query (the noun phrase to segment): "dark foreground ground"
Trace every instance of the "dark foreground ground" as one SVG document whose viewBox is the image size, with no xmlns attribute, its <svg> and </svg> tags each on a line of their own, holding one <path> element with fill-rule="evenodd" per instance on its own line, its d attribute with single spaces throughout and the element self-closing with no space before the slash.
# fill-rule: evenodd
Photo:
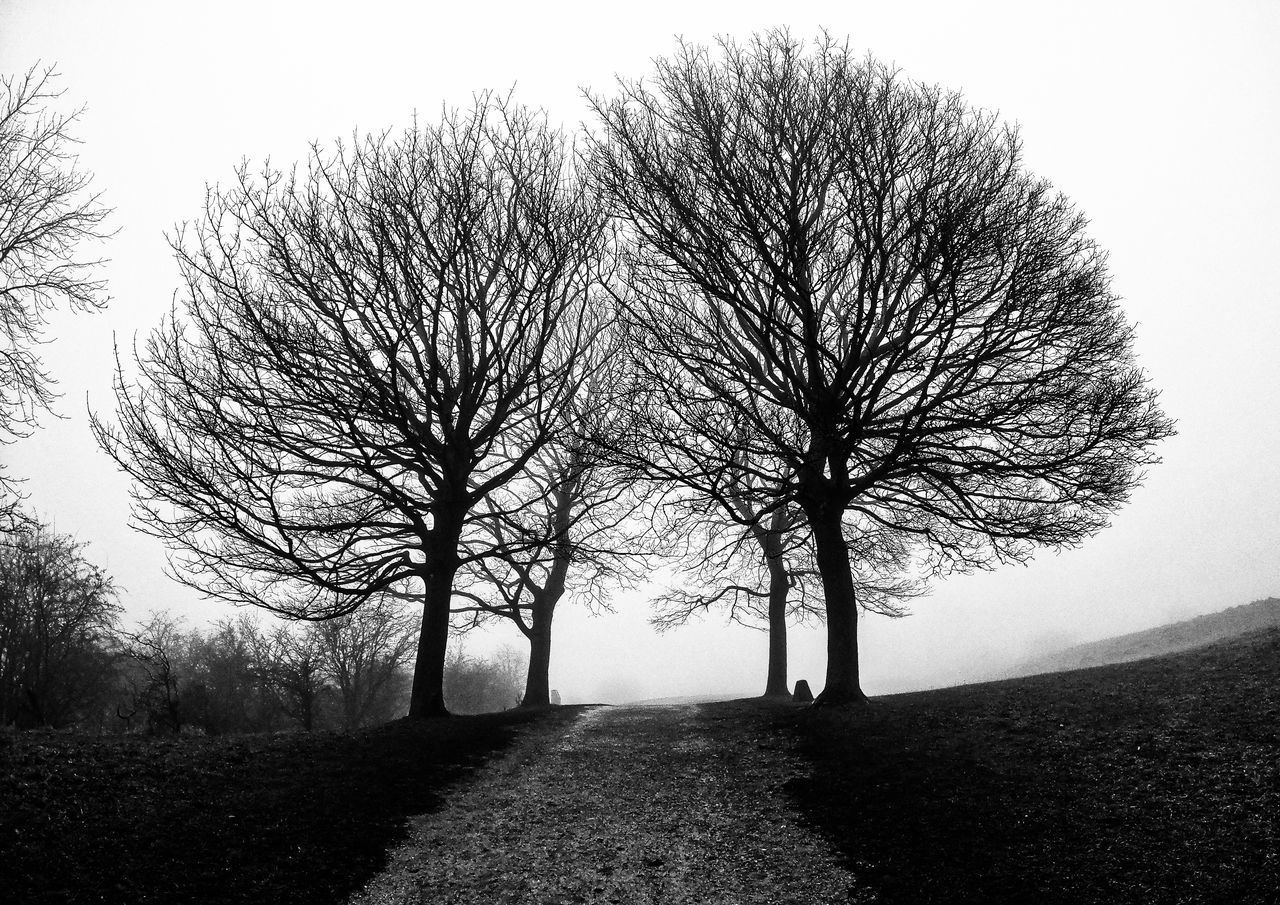
<svg viewBox="0 0 1280 905">
<path fill-rule="evenodd" d="M 781 902 L 850 901 L 896 903 L 1280 903 L 1280 630 L 1272 629 L 1203 649 L 1121 665 L 879 699 L 863 711 L 841 713 L 759 701 L 646 709 L 560 710 L 393 725 L 372 732 L 212 740 L 97 739 L 48 734 L 0 735 L 0 902 L 339 903 L 359 889 L 365 902 Z"/>
<path fill-rule="evenodd" d="M 799 739 L 800 751 L 814 766 L 813 776 L 788 783 L 796 805 L 835 841 L 884 903 L 1280 903 L 1280 629 L 1270 629 L 1194 651 L 1125 664 L 878 699 L 865 712 L 852 715 L 790 708 L 744 710 L 737 704 L 712 706 L 761 719 Z"/>
<path fill-rule="evenodd" d="M 568 707 L 538 714 L 520 712 L 455 718 L 416 725 L 404 721 L 351 735 L 324 733 L 215 739 L 90 738 L 50 733 L 0 734 L 0 903 L 256 903 L 339 903 L 383 867 L 386 850 L 404 834 L 405 817 L 437 809 L 444 788 L 507 747 L 520 729 L 535 721 L 551 730 L 570 725 L 582 708 Z"/>
</svg>

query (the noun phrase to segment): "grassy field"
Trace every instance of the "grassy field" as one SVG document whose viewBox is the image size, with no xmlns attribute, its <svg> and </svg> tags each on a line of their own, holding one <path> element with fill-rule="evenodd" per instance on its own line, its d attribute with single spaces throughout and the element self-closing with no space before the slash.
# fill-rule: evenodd
<svg viewBox="0 0 1280 905">
<path fill-rule="evenodd" d="M 444 787 L 507 746 L 518 728 L 535 721 L 553 731 L 573 721 L 580 707 L 537 713 L 512 712 L 414 724 L 402 722 L 355 734 L 325 733 L 202 739 L 95 738 L 55 733 L 0 734 L 0 900 L 9 903 L 273 903 L 339 903 L 382 867 L 386 848 L 403 833 L 404 817 L 437 808 Z"/>
<path fill-rule="evenodd" d="M 1268 629 L 1198 650 L 1124 664 L 877 699 L 864 710 L 843 713 L 757 700 L 703 705 L 705 716 L 741 722 L 761 746 L 794 748 L 812 767 L 811 775 L 789 779 L 784 790 L 804 819 L 828 836 L 883 903 L 1280 903 L 1280 629 Z M 505 749 L 522 727 L 557 737 L 582 708 L 566 707 L 538 714 L 513 713 L 390 726 L 351 735 L 324 733 L 213 739 L 96 738 L 55 733 L 0 734 L 0 901 L 25 903 L 340 902 L 382 868 L 388 848 L 403 836 L 406 816 L 436 810 L 447 786 Z"/>
<path fill-rule="evenodd" d="M 815 771 L 811 779 L 791 781 L 787 789 L 810 820 L 824 829 L 878 891 L 884 903 L 1280 903 L 1280 629 L 1268 629 L 1201 649 L 1138 662 L 877 699 L 863 712 L 852 715 L 792 707 L 735 706 L 794 737 Z"/>
</svg>

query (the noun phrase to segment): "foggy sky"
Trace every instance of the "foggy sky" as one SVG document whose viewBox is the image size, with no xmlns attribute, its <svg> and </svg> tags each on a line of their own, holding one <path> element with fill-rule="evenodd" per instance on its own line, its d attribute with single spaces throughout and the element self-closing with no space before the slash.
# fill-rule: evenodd
<svg viewBox="0 0 1280 905">
<path fill-rule="evenodd" d="M 227 182 L 240 159 L 286 166 L 305 157 L 308 143 L 408 125 L 414 112 L 433 120 L 444 104 L 466 104 L 474 90 L 515 88 L 516 98 L 572 128 L 588 115 L 580 89 L 609 92 L 615 74 L 644 76 L 652 57 L 672 52 L 677 33 L 697 43 L 783 24 L 808 37 L 821 26 L 916 78 L 963 90 L 971 102 L 1021 124 L 1028 167 L 1066 193 L 1091 219 L 1091 233 L 1109 252 L 1114 288 L 1138 329 L 1136 351 L 1180 431 L 1110 528 L 1075 550 L 982 574 L 947 578 L 902 621 L 863 620 L 864 688 L 872 694 L 981 675 L 1034 651 L 1112 635 L 1280 594 L 1280 308 L 1277 286 L 1280 134 L 1280 5 L 1139 3 L 641 3 L 625 8 L 586 3 L 482 4 L 227 2 L 187 10 L 187 4 L 56 0 L 0 0 L 0 72 L 21 72 L 37 61 L 58 63 L 68 107 L 85 104 L 80 160 L 94 173 L 120 234 L 101 250 L 110 257 L 111 309 L 98 315 L 55 316 L 45 357 L 65 396 L 34 437 L 0 450 L 13 476 L 26 477 L 33 511 L 90 544 L 88 556 L 116 577 L 131 618 L 162 606 L 186 613 L 194 624 L 234 613 L 165 578 L 160 543 L 128 529 L 127 483 L 89 436 L 85 407 L 112 414 L 113 335 L 125 351 L 166 313 L 179 281 L 163 234 L 200 212 L 206 183 Z M 557 615 L 551 680 L 568 701 L 763 691 L 766 636 L 708 617 L 700 624 L 657 637 L 647 625 L 642 596 L 619 597 L 616 615 L 588 618 L 566 600 Z M 825 638 L 820 628 L 792 633 L 790 677 L 821 686 Z M 473 651 L 523 640 L 509 628 L 467 641 Z"/>
</svg>

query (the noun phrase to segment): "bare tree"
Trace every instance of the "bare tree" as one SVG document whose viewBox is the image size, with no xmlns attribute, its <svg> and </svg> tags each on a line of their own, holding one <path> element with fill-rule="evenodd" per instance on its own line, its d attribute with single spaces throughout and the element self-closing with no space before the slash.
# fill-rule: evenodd
<svg viewBox="0 0 1280 905">
<path fill-rule="evenodd" d="M 414 653 L 418 631 L 417 620 L 403 612 L 391 597 L 382 597 L 349 614 L 312 624 L 307 631 L 315 638 L 319 668 L 335 688 L 340 703 L 343 727 L 349 730 L 391 718 L 390 709 L 394 702 L 395 684 Z"/>
<path fill-rule="evenodd" d="M 921 536 L 946 567 L 971 568 L 1029 556 L 1036 546 L 1069 547 L 1102 528 L 1155 457 L 1150 448 L 1173 430 L 1132 356 L 1132 331 L 1110 290 L 1104 252 L 1086 235 L 1086 219 L 1063 197 L 1024 170 L 1017 131 L 966 105 L 959 95 L 909 81 L 874 59 L 859 60 L 825 34 L 809 46 L 777 30 L 711 51 L 684 45 L 645 82 L 622 82 L 617 98 L 592 101 L 603 128 L 592 148 L 597 181 L 636 243 L 626 304 L 647 354 L 637 357 L 646 378 L 665 393 L 666 440 L 700 463 L 697 478 L 717 493 L 735 457 L 782 465 L 791 478 L 757 483 L 760 519 L 793 502 L 803 514 L 823 587 L 828 633 L 828 664 L 822 704 L 860 701 L 856 595 L 844 527 L 849 514 Z"/>
<path fill-rule="evenodd" d="M 331 688 L 325 671 L 321 637 L 314 624 L 309 624 L 300 631 L 298 627 L 280 626 L 270 633 L 258 632 L 253 639 L 255 668 L 260 680 L 275 694 L 281 709 L 305 731 L 311 731 L 315 726 L 321 702 Z"/>
<path fill-rule="evenodd" d="M 523 707 L 550 706 L 549 676 L 553 619 L 557 606 L 567 593 L 595 611 L 608 609 L 607 592 L 615 587 L 632 585 L 645 570 L 648 528 L 637 517 L 649 504 L 635 472 L 611 462 L 596 437 L 616 431 L 627 421 L 619 412 L 616 391 L 620 378 L 619 339 L 616 334 L 585 356 L 582 365 L 587 375 L 566 407 L 559 431 L 529 463 L 523 475 L 485 502 L 488 515 L 476 537 L 482 546 L 491 548 L 495 555 L 472 557 L 469 571 L 474 581 L 456 590 L 455 611 L 473 614 L 473 624 L 493 615 L 511 620 L 530 642 Z"/>
<path fill-rule="evenodd" d="M 111 668 L 108 640 L 120 613 L 112 580 L 102 570 L 85 560 L 83 544 L 36 524 L 0 541 L 0 724 L 65 726 L 86 715 L 85 709 L 99 699 L 110 682 Z"/>
<path fill-rule="evenodd" d="M 60 305 L 82 310 L 102 308 L 107 302 L 104 282 L 95 275 L 98 262 L 79 255 L 84 241 L 105 237 L 104 222 L 108 212 L 89 188 L 92 176 L 76 166 L 74 128 L 81 112 L 59 113 L 53 109 L 61 94 L 53 68 L 34 67 L 20 76 L 0 76 L 0 444 L 30 433 L 40 412 L 48 409 L 55 397 L 54 384 L 38 355 L 49 313 Z M 0 494 L 7 498 L 6 513 L 12 515 L 17 496 L 11 481 L 0 474 Z"/>
<path fill-rule="evenodd" d="M 262 648 L 261 631 L 255 619 L 249 613 L 241 613 L 236 619 L 224 618 L 203 629 L 194 629 L 185 635 L 183 664 L 185 673 L 184 712 L 186 722 L 210 735 L 233 733 L 270 731 L 280 726 L 280 708 L 258 658 Z"/>
<path fill-rule="evenodd" d="M 124 642 L 123 653 L 134 664 L 135 670 L 127 679 L 131 688 L 131 713 L 127 716 L 117 711 L 127 723 L 139 711 L 145 713 L 148 732 L 167 731 L 177 735 L 186 723 L 183 698 L 185 694 L 188 677 L 183 666 L 189 637 L 183 630 L 181 619 L 163 611 L 153 611 L 136 631 L 120 633 Z"/>
<path fill-rule="evenodd" d="M 575 176 L 564 138 L 527 109 L 485 95 L 468 111 L 393 138 L 376 135 L 329 153 L 315 147 L 304 173 L 239 171 L 236 186 L 209 194 L 204 218 L 174 242 L 184 279 L 183 311 L 166 320 L 137 355 L 138 384 L 118 376 L 119 427 L 93 419 L 97 439 L 135 480 L 136 522 L 171 546 L 177 577 L 217 598 L 257 605 L 298 619 L 342 616 L 387 593 L 420 596 L 423 610 L 410 708 L 411 716 L 446 714 L 442 686 L 454 575 L 469 560 L 493 554 L 484 545 L 462 548 L 489 497 L 518 475 L 546 443 L 583 376 L 579 363 L 593 342 L 605 217 Z"/>
</svg>

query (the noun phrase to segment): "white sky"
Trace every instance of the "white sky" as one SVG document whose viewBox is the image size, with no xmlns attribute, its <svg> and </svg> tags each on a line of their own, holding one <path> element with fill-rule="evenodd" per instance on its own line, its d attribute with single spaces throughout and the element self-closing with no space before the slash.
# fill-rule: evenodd
<svg viewBox="0 0 1280 905">
<path fill-rule="evenodd" d="M 205 182 L 225 181 L 240 158 L 287 164 L 304 156 L 308 141 L 407 124 L 415 109 L 427 118 L 485 88 L 507 89 L 571 127 L 587 116 L 579 89 L 609 90 L 614 74 L 644 76 L 652 57 L 671 52 L 676 34 L 701 42 L 781 24 L 807 36 L 821 26 L 917 77 L 964 90 L 970 100 L 1022 124 L 1029 166 L 1068 194 L 1091 218 L 1093 235 L 1110 251 L 1115 287 L 1139 329 L 1137 350 L 1181 432 L 1111 527 L 1076 551 L 1042 555 L 1031 565 L 942 581 L 906 620 L 863 622 L 864 685 L 872 694 L 990 670 L 1045 645 L 1098 638 L 1280 594 L 1280 298 L 1277 277 L 1280 242 L 1280 4 L 1268 1 L 1223 3 L 769 2 L 520 3 L 252 2 L 191 3 L 70 0 L 0 0 L 0 72 L 18 72 L 38 61 L 57 62 L 70 105 L 85 103 L 82 157 L 115 212 L 119 235 L 106 247 L 113 303 L 105 314 L 56 318 L 46 359 L 66 395 L 33 438 L 0 451 L 14 476 L 25 476 L 35 511 L 91 544 L 90 556 L 117 576 L 130 615 L 169 606 L 199 621 L 231 612 L 164 578 L 160 544 L 128 529 L 127 483 L 89 436 L 85 407 L 111 414 L 112 335 L 126 345 L 156 325 L 178 285 L 163 233 L 200 212 Z M 558 616 L 551 682 L 571 701 L 763 690 L 764 634 L 722 626 L 719 618 L 659 638 L 647 627 L 642 600 L 623 599 L 617 615 L 590 620 L 566 603 Z M 791 676 L 820 686 L 825 662 L 821 630 L 793 632 Z M 470 644 L 475 648 L 519 638 L 510 630 Z"/>
</svg>

